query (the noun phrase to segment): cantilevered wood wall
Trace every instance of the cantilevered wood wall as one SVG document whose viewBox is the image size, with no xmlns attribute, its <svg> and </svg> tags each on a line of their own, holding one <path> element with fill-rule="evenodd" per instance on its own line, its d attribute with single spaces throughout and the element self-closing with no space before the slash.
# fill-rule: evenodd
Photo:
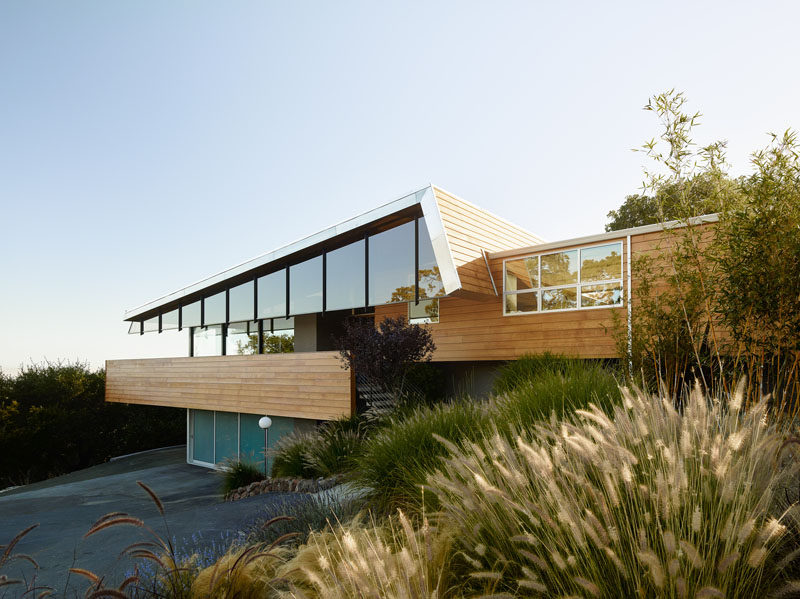
<svg viewBox="0 0 800 599">
<path fill-rule="evenodd" d="M 539 237 L 443 190 L 434 186 L 434 193 L 453 259 L 457 268 L 465 295 L 477 294 L 486 295 L 494 295 L 494 290 L 488 275 L 486 264 L 481 251 L 493 252 L 528 246 L 542 242 Z"/>
<path fill-rule="evenodd" d="M 335 352 L 299 353 L 238 356 L 112 360 L 106 362 L 106 401 L 247 413 L 326 420 L 352 414 L 354 403 L 353 381 L 349 370 L 343 370 Z"/>
</svg>

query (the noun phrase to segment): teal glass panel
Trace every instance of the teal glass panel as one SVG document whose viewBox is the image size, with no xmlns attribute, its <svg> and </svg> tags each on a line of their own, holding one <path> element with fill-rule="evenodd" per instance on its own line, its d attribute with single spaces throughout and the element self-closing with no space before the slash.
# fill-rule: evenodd
<svg viewBox="0 0 800 599">
<path fill-rule="evenodd" d="M 195 301 L 197 302 L 181 307 L 182 315 L 182 327 L 184 328 L 200 326 L 201 322 L 201 310 L 200 301 Z"/>
<path fill-rule="evenodd" d="M 214 412 L 205 410 L 191 410 L 191 415 L 192 429 L 191 434 L 192 454 L 193 460 L 209 463 L 214 463 Z"/>
<path fill-rule="evenodd" d="M 322 257 L 319 256 L 298 264 L 290 266 L 290 314 L 294 315 L 303 314 L 308 314 L 322 311 Z"/>
<path fill-rule="evenodd" d="M 364 290 L 365 280 L 365 244 L 362 240 L 327 253 L 326 260 L 326 310 L 333 310 L 348 309 L 365 306 L 365 294 Z"/>
<path fill-rule="evenodd" d="M 258 421 L 264 415 L 240 414 L 240 420 L 241 431 L 240 452 L 241 458 L 256 462 L 263 468 L 263 462 L 265 438 L 264 431 L 258 425 Z M 268 433 L 268 446 L 271 450 L 281 438 L 294 432 L 294 418 L 271 416 L 272 424 Z M 272 462 L 271 456 L 268 460 L 268 471 L 271 471 Z"/>
<path fill-rule="evenodd" d="M 414 265 L 414 223 L 410 222 L 369 237 L 369 304 L 376 305 L 414 300 L 414 286 L 415 282 Z"/>
<path fill-rule="evenodd" d="M 273 318 L 286 316 L 286 273 L 284 269 L 259 278 L 257 282 L 258 288 L 258 318 Z"/>
<path fill-rule="evenodd" d="M 235 287 L 229 289 L 229 321 L 234 322 L 252 320 L 254 312 L 254 282 L 250 281 Z"/>
<path fill-rule="evenodd" d="M 178 328 L 178 309 L 168 312 L 162 314 L 162 330 L 173 330 Z"/>
<path fill-rule="evenodd" d="M 220 463 L 227 459 L 234 459 L 238 457 L 238 414 L 227 412 L 215 412 L 215 454 L 214 459 L 215 463 Z"/>
<path fill-rule="evenodd" d="M 221 292 L 219 293 L 204 299 L 204 308 L 203 325 L 216 324 L 220 324 L 225 322 L 225 292 Z"/>
<path fill-rule="evenodd" d="M 419 298 L 430 298 L 439 297 L 444 295 L 444 289 L 439 267 L 435 258 L 432 245 L 424 217 L 419 219 L 419 268 L 418 272 L 419 288 Z"/>
</svg>

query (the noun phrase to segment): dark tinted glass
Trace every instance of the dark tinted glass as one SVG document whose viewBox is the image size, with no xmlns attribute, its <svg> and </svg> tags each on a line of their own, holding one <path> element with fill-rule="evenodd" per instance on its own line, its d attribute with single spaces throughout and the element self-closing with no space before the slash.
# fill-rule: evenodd
<svg viewBox="0 0 800 599">
<path fill-rule="evenodd" d="M 290 266 L 290 314 L 294 315 L 322 312 L 322 257 L 318 256 L 299 264 Z"/>
<path fill-rule="evenodd" d="M 225 292 L 221 292 L 212 296 L 205 298 L 204 303 L 204 312 L 203 325 L 216 324 L 225 323 Z"/>
<path fill-rule="evenodd" d="M 201 324 L 201 313 L 200 302 L 198 301 L 182 307 L 182 328 L 198 326 Z"/>
<path fill-rule="evenodd" d="M 258 318 L 282 317 L 286 317 L 286 277 L 285 270 L 280 270 L 259 278 L 257 282 L 258 286 Z"/>
<path fill-rule="evenodd" d="M 327 262 L 326 267 L 327 272 L 326 309 L 331 310 L 347 309 L 364 306 L 365 302 L 364 286 L 365 282 L 365 256 L 364 241 L 362 240 L 328 253 L 326 258 Z"/>
<path fill-rule="evenodd" d="M 369 237 L 369 305 L 375 305 L 414 300 L 414 223 L 410 222 Z"/>
<path fill-rule="evenodd" d="M 254 285 L 253 280 L 229 289 L 229 321 L 252 320 L 254 311 L 253 308 L 254 295 L 253 291 Z"/>
</svg>

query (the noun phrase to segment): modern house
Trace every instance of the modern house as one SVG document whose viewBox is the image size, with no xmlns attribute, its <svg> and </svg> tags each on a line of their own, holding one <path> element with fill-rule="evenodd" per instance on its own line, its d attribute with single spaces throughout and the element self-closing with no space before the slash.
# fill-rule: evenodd
<svg viewBox="0 0 800 599">
<path fill-rule="evenodd" d="M 612 328 L 631 321 L 631 256 L 653 250 L 664 235 L 664 226 L 654 225 L 551 243 L 431 184 L 394 201 L 126 312 L 132 334 L 157 334 L 167 331 L 184 331 L 188 339 L 188 357 L 107 361 L 106 401 L 179 407 L 187 409 L 187 460 L 206 467 L 240 454 L 260 455 L 265 441 L 257 419 L 268 414 L 273 420 L 269 445 L 285 433 L 312 428 L 317 423 L 354 412 L 357 392 L 353 373 L 343 369 L 331 340 L 346 318 L 356 316 L 375 320 L 402 315 L 430 326 L 437 348 L 433 359 L 450 381 L 469 380 L 479 393 L 498 364 L 526 353 L 557 352 L 587 358 L 620 358 Z M 295 336 L 293 353 L 273 353 L 286 333 Z"/>
</svg>

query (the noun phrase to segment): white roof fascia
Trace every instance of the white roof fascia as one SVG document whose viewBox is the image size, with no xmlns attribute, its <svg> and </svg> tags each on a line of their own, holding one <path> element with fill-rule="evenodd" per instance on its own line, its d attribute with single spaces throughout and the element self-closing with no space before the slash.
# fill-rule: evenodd
<svg viewBox="0 0 800 599">
<path fill-rule="evenodd" d="M 432 194 L 431 185 L 410 193 L 398 199 L 331 226 L 318 232 L 241 263 L 237 265 L 134 308 L 125 311 L 124 320 L 128 320 L 165 304 L 175 301 L 250 270 L 263 266 L 314 245 L 332 238 L 420 203 L 420 196 L 425 197 L 428 193 Z M 438 262 L 440 254 L 434 251 Z"/>
<path fill-rule="evenodd" d="M 432 183 L 426 188 L 421 200 L 421 206 L 432 245 L 436 262 L 439 268 L 445 294 L 450 294 L 461 288 L 460 278 L 452 254 L 434 192 Z"/>
<path fill-rule="evenodd" d="M 621 238 L 631 235 L 637 235 L 701 224 L 718 222 L 719 216 L 717 213 L 690 218 L 688 222 L 681 220 L 677 220 L 630 228 L 593 235 L 539 244 L 515 249 L 489 253 L 489 259 L 500 259 L 523 254 L 537 253 L 543 251 L 565 247 L 592 243 Z"/>
</svg>

